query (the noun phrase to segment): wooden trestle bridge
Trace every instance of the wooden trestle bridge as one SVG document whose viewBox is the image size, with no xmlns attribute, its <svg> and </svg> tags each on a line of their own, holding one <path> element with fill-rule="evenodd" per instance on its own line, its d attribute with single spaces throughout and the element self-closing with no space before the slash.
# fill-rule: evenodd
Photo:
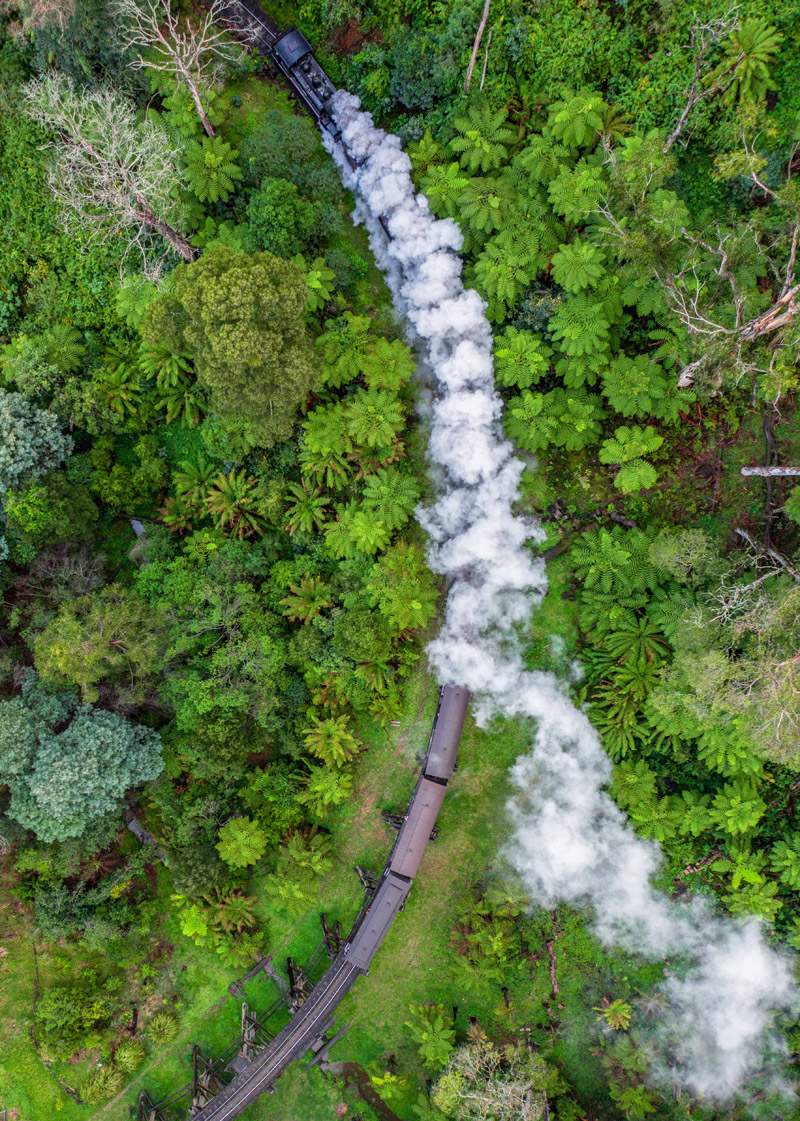
<svg viewBox="0 0 800 1121">
<path fill-rule="evenodd" d="M 329 922 L 323 913 L 321 919 L 323 937 L 303 966 L 286 957 L 287 982 L 273 971 L 270 958 L 261 959 L 241 980 L 232 983 L 229 992 L 242 1000 L 240 1033 L 223 1052 L 212 1058 L 204 1055 L 196 1043 L 192 1049 L 192 1080 L 162 1100 L 154 1101 L 146 1089 L 137 1096 L 136 1121 L 183 1121 L 201 1117 L 203 1111 L 237 1075 L 243 1074 L 259 1054 L 270 1048 L 278 1033 L 276 1021 L 288 1012 L 290 1021 L 306 1003 L 318 981 L 331 970 L 325 967 L 340 957 L 344 943 L 340 921 Z M 262 972 L 276 979 L 283 991 L 263 1012 L 256 1011 L 246 1002 L 243 983 Z M 313 1053 L 307 1068 L 322 1061 L 331 1047 L 345 1034 L 350 1025 L 344 1024 L 329 1037 L 337 1017 L 327 1018 L 308 1049 Z M 365 898 L 354 925 L 358 925 L 369 904 L 378 882 L 370 874 L 357 867 L 357 871 L 366 890 Z"/>
</svg>

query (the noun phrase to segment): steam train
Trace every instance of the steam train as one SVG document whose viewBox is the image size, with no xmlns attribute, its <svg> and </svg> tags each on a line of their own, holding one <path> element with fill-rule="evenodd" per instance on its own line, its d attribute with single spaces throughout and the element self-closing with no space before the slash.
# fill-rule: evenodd
<svg viewBox="0 0 800 1121">
<path fill-rule="evenodd" d="M 308 41 L 297 29 L 281 30 L 253 0 L 231 0 L 218 11 L 220 19 L 233 34 L 246 39 L 248 43 L 265 55 L 283 76 L 294 94 L 303 104 L 319 128 L 329 133 L 336 141 L 341 135 L 326 105 L 337 90 L 316 59 Z"/>
<path fill-rule="evenodd" d="M 455 768 L 457 753 L 469 702 L 469 692 L 465 688 L 449 685 L 442 687 L 422 772 L 416 786 L 396 842 L 368 912 L 345 946 L 344 953 L 351 964 L 366 973 L 395 916 L 403 908 L 432 832 L 450 780 Z"/>
<path fill-rule="evenodd" d="M 470 698 L 467 689 L 449 685 L 442 688 L 422 770 L 394 847 L 366 913 L 360 917 L 343 948 L 292 1019 L 265 1048 L 204 1106 L 192 1114 L 194 1121 L 231 1121 L 264 1092 L 271 1089 L 289 1064 L 302 1056 L 325 1031 L 336 1008 L 360 975 L 368 973 L 370 965 L 394 919 L 403 908 L 423 857 L 450 779 L 454 772 L 457 752 Z"/>
</svg>

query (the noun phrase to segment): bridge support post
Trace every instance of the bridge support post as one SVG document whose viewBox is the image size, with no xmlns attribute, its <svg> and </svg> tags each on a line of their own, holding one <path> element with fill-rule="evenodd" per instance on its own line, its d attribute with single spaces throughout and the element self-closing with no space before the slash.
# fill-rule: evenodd
<svg viewBox="0 0 800 1121">
<path fill-rule="evenodd" d="M 290 986 L 288 1006 L 292 1015 L 298 1011 L 309 994 L 308 979 L 303 969 L 295 964 L 291 958 L 287 956 L 286 963 Z"/>
<path fill-rule="evenodd" d="M 321 913 L 321 923 L 328 955 L 330 959 L 334 959 L 342 949 L 343 939 L 340 920 L 336 920 L 331 927 L 329 926 L 326 915 Z"/>
</svg>

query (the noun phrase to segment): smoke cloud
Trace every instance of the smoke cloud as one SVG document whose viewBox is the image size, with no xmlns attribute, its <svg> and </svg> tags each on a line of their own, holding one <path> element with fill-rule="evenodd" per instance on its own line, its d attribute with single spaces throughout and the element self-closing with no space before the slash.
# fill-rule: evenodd
<svg viewBox="0 0 800 1121">
<path fill-rule="evenodd" d="M 372 248 L 434 379 L 428 449 L 439 498 L 419 516 L 431 539 L 429 564 L 451 581 L 443 627 L 427 653 L 440 682 L 466 685 L 475 695 L 473 710 L 480 724 L 497 714 L 534 719 L 536 730 L 532 754 L 519 759 L 511 774 L 517 792 L 509 807 L 514 830 L 508 853 L 536 901 L 548 907 L 559 901 L 593 908 L 596 932 L 603 941 L 656 959 L 675 954 L 685 963 L 682 974 L 668 974 L 662 987 L 668 1008 L 661 1020 L 660 1076 L 713 1099 L 727 1099 L 781 1043 L 772 1027 L 776 1013 L 795 1005 L 797 995 L 786 959 L 767 945 L 757 921 L 737 923 L 714 915 L 701 900 L 677 905 L 651 886 L 661 860 L 659 847 L 636 836 L 622 813 L 603 790 L 612 768 L 595 731 L 554 675 L 525 670 L 515 634 L 547 587 L 544 566 L 523 547 L 528 539 L 544 537 L 539 527 L 513 513 L 523 466 L 501 429 L 501 401 L 494 387 L 491 331 L 480 296 L 461 284 L 460 231 L 454 221 L 434 219 L 425 198 L 414 192 L 410 162 L 397 138 L 377 129 L 353 96 L 341 91 L 334 98 L 334 116 L 357 168 L 351 169 L 340 146 L 328 145 L 357 201 L 355 217 L 370 231 Z M 392 239 L 386 239 L 378 218 L 386 223 Z"/>
</svg>

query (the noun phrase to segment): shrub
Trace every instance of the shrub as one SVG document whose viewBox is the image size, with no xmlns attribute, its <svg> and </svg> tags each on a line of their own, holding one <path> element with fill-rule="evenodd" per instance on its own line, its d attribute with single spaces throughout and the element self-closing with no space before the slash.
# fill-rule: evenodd
<svg viewBox="0 0 800 1121">
<path fill-rule="evenodd" d="M 166 1009 L 162 1009 L 154 1015 L 147 1025 L 146 1031 L 151 1042 L 162 1044 L 172 1041 L 178 1033 L 178 1021 L 174 1013 Z"/>
<path fill-rule="evenodd" d="M 119 1071 L 130 1075 L 143 1064 L 146 1056 L 146 1049 L 144 1043 L 139 1039 L 123 1039 L 117 1047 L 114 1054 L 114 1061 Z"/>
<path fill-rule="evenodd" d="M 81 1089 L 81 1093 L 85 1102 L 92 1104 L 106 1101 L 117 1095 L 124 1088 L 125 1078 L 123 1072 L 113 1067 L 102 1067 L 95 1071 L 87 1080 Z"/>
</svg>

